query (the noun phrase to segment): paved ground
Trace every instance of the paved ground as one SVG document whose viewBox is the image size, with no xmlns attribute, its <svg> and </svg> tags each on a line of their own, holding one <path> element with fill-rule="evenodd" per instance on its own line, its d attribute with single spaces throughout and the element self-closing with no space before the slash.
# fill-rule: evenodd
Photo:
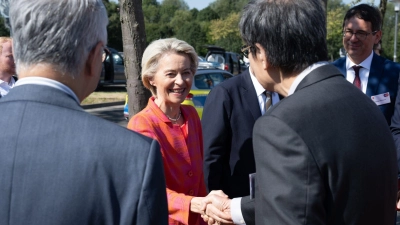
<svg viewBox="0 0 400 225">
<path fill-rule="evenodd" d="M 123 114 L 123 103 L 122 105 L 110 106 L 94 108 L 89 109 L 85 109 L 85 111 L 92 114 L 93 115 L 98 116 L 102 118 L 116 123 L 122 126 L 126 127 L 128 122 L 124 117 Z"/>
</svg>

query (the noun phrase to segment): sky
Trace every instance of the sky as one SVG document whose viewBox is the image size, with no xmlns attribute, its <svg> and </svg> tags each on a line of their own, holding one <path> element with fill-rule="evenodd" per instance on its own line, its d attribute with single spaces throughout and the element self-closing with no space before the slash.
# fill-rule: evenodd
<svg viewBox="0 0 400 225">
<path fill-rule="evenodd" d="M 185 0 L 185 1 L 188 5 L 190 9 L 195 8 L 196 8 L 199 10 L 200 10 L 206 7 L 211 3 L 215 1 L 216 0 Z M 379 6 L 380 0 L 374 0 L 374 4 L 375 6 Z M 343 2 L 347 4 L 353 1 L 351 0 L 342 0 Z M 362 0 L 361 3 L 369 3 L 372 1 L 368 0 Z M 160 0 L 157 1 L 161 2 Z"/>
<path fill-rule="evenodd" d="M 195 8 L 196 8 L 199 10 L 201 10 L 206 7 L 211 3 L 215 1 L 216 0 L 185 0 L 185 1 L 188 5 L 190 9 Z M 374 5 L 377 6 L 379 5 L 380 1 L 381 0 L 374 0 Z M 351 2 L 353 0 L 342 0 L 343 2 L 347 4 Z M 363 0 L 360 2 L 364 3 L 368 3 L 371 1 L 369 0 Z M 161 2 L 163 0 L 158 0 L 158 2 Z M 115 1 L 117 2 L 117 0 L 112 0 Z"/>
<path fill-rule="evenodd" d="M 380 0 L 374 0 L 374 4 L 375 6 L 379 6 L 380 2 Z M 352 0 L 342 0 L 342 2 L 347 4 L 352 2 Z M 362 0 L 361 3 L 369 3 L 372 1 L 370 0 Z"/>
<path fill-rule="evenodd" d="M 194 8 L 198 8 L 196 9 L 200 10 L 207 7 L 210 3 L 214 2 L 216 0 L 185 0 L 185 1 L 188 5 L 190 9 Z"/>
</svg>

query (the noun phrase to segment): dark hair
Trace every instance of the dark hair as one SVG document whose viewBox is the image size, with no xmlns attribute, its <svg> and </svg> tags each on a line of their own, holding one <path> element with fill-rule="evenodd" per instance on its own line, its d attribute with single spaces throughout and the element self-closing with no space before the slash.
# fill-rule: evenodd
<svg viewBox="0 0 400 225">
<path fill-rule="evenodd" d="M 251 46 L 250 50 L 253 56 L 255 56 L 255 43 L 260 44 L 265 50 L 268 63 L 281 69 L 283 73 L 301 72 L 310 65 L 319 61 L 328 60 L 327 54 L 326 37 L 326 23 L 325 12 L 320 0 L 252 0 L 244 7 L 240 21 L 239 27 L 243 41 L 248 45 Z"/>
<path fill-rule="evenodd" d="M 376 7 L 366 4 L 359 4 L 349 9 L 346 14 L 343 21 L 343 27 L 342 25 L 343 29 L 346 21 L 355 16 L 358 18 L 371 23 L 371 26 L 372 32 L 381 30 L 382 23 L 382 19 L 380 11 Z"/>
</svg>

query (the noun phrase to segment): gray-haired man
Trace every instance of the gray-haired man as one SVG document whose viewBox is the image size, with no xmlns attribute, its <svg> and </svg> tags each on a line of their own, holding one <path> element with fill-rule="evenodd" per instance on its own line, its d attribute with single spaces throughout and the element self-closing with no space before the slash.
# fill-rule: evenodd
<svg viewBox="0 0 400 225">
<path fill-rule="evenodd" d="M 167 224 L 168 216 L 162 161 L 158 143 L 155 141 L 114 124 L 88 114 L 80 107 L 80 102 L 94 90 L 98 82 L 102 65 L 102 54 L 107 38 L 106 28 L 108 21 L 105 8 L 101 0 L 12 0 L 10 7 L 10 20 L 13 33 L 13 44 L 19 80 L 7 97 L 0 100 L 0 127 L 8 130 L 0 135 L 0 224 Z"/>
</svg>

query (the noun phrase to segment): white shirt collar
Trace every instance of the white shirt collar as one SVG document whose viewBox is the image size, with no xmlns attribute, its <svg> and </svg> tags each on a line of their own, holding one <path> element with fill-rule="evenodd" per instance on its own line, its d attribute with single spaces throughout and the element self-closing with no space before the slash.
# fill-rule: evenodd
<svg viewBox="0 0 400 225">
<path fill-rule="evenodd" d="M 322 62 L 318 62 L 311 65 L 304 70 L 298 75 L 297 76 L 293 82 L 289 90 L 288 95 L 289 97 L 292 93 L 293 94 L 297 87 L 304 78 L 311 72 L 319 67 L 329 64 L 329 62 L 325 61 L 320 61 Z"/>
<path fill-rule="evenodd" d="M 369 71 L 371 67 L 373 56 L 373 50 L 370 55 L 363 61 L 359 64 L 358 65 L 361 66 Z M 346 70 L 352 69 L 353 66 L 356 65 L 355 63 L 351 61 L 351 60 L 347 55 L 346 60 Z"/>
<path fill-rule="evenodd" d="M 257 96 L 259 96 L 265 92 L 265 90 L 261 84 L 259 82 L 255 76 L 252 72 L 250 68 L 249 67 L 249 71 L 252 82 L 254 87 L 256 91 Z"/>
<path fill-rule="evenodd" d="M 13 87 L 15 84 L 15 78 L 14 80 L 13 76 L 11 76 L 10 81 L 9 83 L 8 81 L 8 83 L 0 79 L 0 84 L 7 83 L 8 86 Z"/>
<path fill-rule="evenodd" d="M 67 86 L 57 81 L 51 79 L 40 77 L 27 77 L 25 78 L 19 79 L 15 84 L 15 86 L 19 86 L 29 84 L 41 85 L 50 87 L 55 88 L 64 92 L 74 98 L 75 101 L 79 104 L 80 104 L 80 102 L 78 98 L 74 92 Z"/>
</svg>

